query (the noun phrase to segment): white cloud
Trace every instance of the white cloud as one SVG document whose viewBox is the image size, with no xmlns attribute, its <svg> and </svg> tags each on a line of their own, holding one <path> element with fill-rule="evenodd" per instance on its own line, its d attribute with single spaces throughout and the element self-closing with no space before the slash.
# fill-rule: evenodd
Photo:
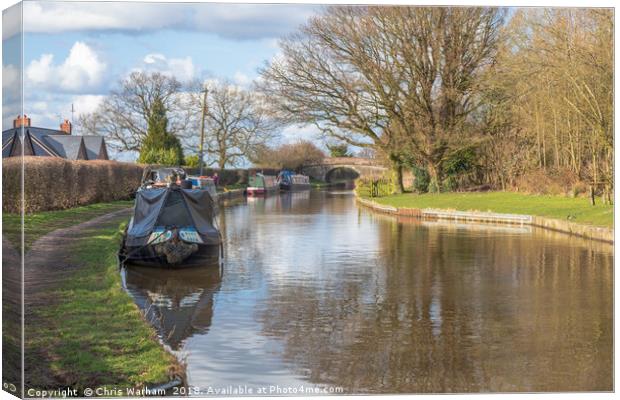
<svg viewBox="0 0 620 400">
<path fill-rule="evenodd" d="M 22 7 L 23 3 L 18 3 L 4 10 L 2 14 L 2 29 L 3 41 L 13 36 L 22 32 L 22 21 L 21 17 L 22 13 Z"/>
<path fill-rule="evenodd" d="M 150 54 L 146 55 L 143 61 L 147 64 L 153 64 L 163 61 L 161 60 L 165 60 L 165 56 L 161 55 L 163 54 L 156 53 L 154 54 Z"/>
<path fill-rule="evenodd" d="M 247 75 L 241 72 L 237 71 L 234 75 L 233 79 L 236 84 L 240 86 L 245 87 L 252 83 L 252 79 Z"/>
<path fill-rule="evenodd" d="M 138 71 L 159 72 L 166 75 L 175 77 L 179 80 L 183 82 L 192 80 L 197 75 L 197 69 L 193 63 L 192 58 L 188 56 L 183 58 L 168 58 L 162 54 L 158 53 L 152 53 L 145 56 L 143 60 L 143 65 L 135 68 L 134 70 Z"/>
<path fill-rule="evenodd" d="M 236 39 L 278 38 L 295 30 L 312 16 L 316 14 L 319 8 L 315 5 L 292 4 L 204 4 L 202 7 L 197 7 L 194 15 L 193 24 L 196 29 L 215 33 L 223 37 Z"/>
<path fill-rule="evenodd" d="M 84 43 L 79 41 L 74 43 L 67 58 L 59 65 L 54 65 L 54 56 L 51 54 L 44 54 L 38 59 L 33 60 L 26 69 L 26 73 L 25 84 L 29 86 L 33 85 L 42 87 L 47 89 L 78 93 L 96 89 L 102 84 L 103 79 L 106 69 L 106 65 L 92 49 Z"/>
<path fill-rule="evenodd" d="M 2 112 L 3 116 L 2 125 L 3 130 L 8 129 L 12 127 L 13 119 L 19 114 L 21 114 L 21 96 L 20 73 L 19 68 L 12 64 L 2 65 Z"/>
<path fill-rule="evenodd" d="M 19 69 L 15 65 L 9 64 L 2 66 L 2 88 L 5 99 L 7 95 L 10 95 L 11 97 L 18 96 L 20 91 L 20 82 Z"/>
<path fill-rule="evenodd" d="M 183 58 L 173 58 L 168 60 L 168 64 L 170 71 L 170 73 L 174 73 L 180 81 L 190 80 L 195 76 L 196 69 L 190 56 Z"/>
<path fill-rule="evenodd" d="M 37 60 L 33 60 L 27 68 L 26 74 L 28 81 L 37 84 L 44 84 L 48 82 L 53 73 L 53 54 L 44 54 Z"/>
<path fill-rule="evenodd" d="M 31 119 L 33 126 L 46 128 L 57 129 L 61 121 L 72 117 L 71 112 L 72 104 L 74 108 L 74 122 L 77 122 L 80 115 L 89 113 L 95 111 L 106 97 L 105 95 L 98 95 L 92 94 L 78 95 L 67 93 L 57 92 L 53 93 L 36 91 L 31 93 L 24 101 L 24 111 Z M 10 114 L 5 115 L 3 122 L 3 130 L 10 128 L 12 125 L 12 121 L 15 116 L 23 113 L 18 109 L 12 108 Z M 6 111 L 7 104 L 3 104 L 3 110 Z"/>
<path fill-rule="evenodd" d="M 293 143 L 299 140 L 307 140 L 315 142 L 317 145 L 321 140 L 321 132 L 316 126 L 312 125 L 290 125 L 283 129 L 282 132 L 283 141 L 286 143 Z"/>
<path fill-rule="evenodd" d="M 103 95 L 79 95 L 73 97 L 71 102 L 74 107 L 76 120 L 80 115 L 91 113 L 95 111 L 107 96 Z M 70 104 L 67 108 L 70 109 Z"/>
<path fill-rule="evenodd" d="M 154 30 L 176 25 L 181 23 L 187 17 L 184 9 L 173 4 L 133 3 L 109 2 L 49 2 L 36 1 L 32 2 L 24 2 L 24 32 L 37 32 L 54 33 L 68 31 L 93 30 L 124 30 L 131 31 Z"/>
<path fill-rule="evenodd" d="M 199 4 L 177 3 L 133 3 L 111 2 L 48 2 L 37 1 L 24 3 L 24 31 L 52 33 L 71 31 L 98 30 L 108 30 L 138 33 L 168 28 L 212 33 L 226 38 L 241 39 L 274 38 L 288 33 L 295 29 L 318 11 L 319 6 L 307 4 L 231 4 L 205 3 Z"/>
</svg>

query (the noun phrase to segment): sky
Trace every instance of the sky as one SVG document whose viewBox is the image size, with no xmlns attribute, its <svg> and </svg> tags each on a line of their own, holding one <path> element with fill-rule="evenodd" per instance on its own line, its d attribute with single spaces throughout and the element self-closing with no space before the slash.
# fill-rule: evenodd
<svg viewBox="0 0 620 400">
<path fill-rule="evenodd" d="M 242 86 L 249 86 L 258 75 L 257 69 L 278 54 L 278 39 L 294 31 L 310 17 L 320 11 L 320 6 L 299 4 L 283 5 L 255 4 L 69 2 L 27 1 L 23 3 L 23 51 L 24 111 L 30 117 L 34 126 L 57 128 L 62 120 L 71 117 L 71 104 L 75 110 L 74 121 L 80 114 L 94 111 L 106 95 L 117 86 L 120 80 L 134 70 L 157 71 L 172 75 L 182 81 L 193 79 L 227 79 Z M 19 10 L 13 8 L 3 12 L 3 130 L 11 128 L 13 119 L 20 113 L 19 98 L 20 43 Z M 299 134 L 312 136 L 312 129 L 290 127 L 283 134 L 290 139 Z"/>
</svg>

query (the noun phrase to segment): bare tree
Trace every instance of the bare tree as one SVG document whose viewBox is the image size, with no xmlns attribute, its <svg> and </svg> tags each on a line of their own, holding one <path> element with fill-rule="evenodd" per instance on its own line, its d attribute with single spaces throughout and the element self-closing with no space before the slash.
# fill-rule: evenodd
<svg viewBox="0 0 620 400">
<path fill-rule="evenodd" d="M 528 9 L 516 11 L 505 30 L 507 40 L 487 80 L 491 97 L 486 106 L 487 131 L 492 134 L 485 153 L 496 161 L 486 167 L 490 174 L 501 182 L 501 186 L 517 185 L 517 181 L 532 182 L 526 190 L 545 190 L 542 179 L 559 182 L 566 192 L 584 186 L 579 180 L 589 182 L 610 201 L 613 187 L 613 10 L 606 9 Z"/>
<path fill-rule="evenodd" d="M 221 168 L 232 165 L 236 165 L 248 156 L 253 149 L 260 145 L 267 144 L 277 136 L 280 125 L 278 121 L 270 116 L 266 110 L 260 95 L 241 88 L 228 82 L 215 82 L 208 85 L 208 93 L 205 116 L 205 151 L 211 162 Z M 200 130 L 192 130 L 192 135 L 186 139 L 187 147 L 194 149 L 199 147 Z M 193 110 L 201 110 L 203 99 L 199 88 L 195 86 L 193 92 Z M 197 112 L 194 119 L 200 121 L 201 113 Z M 200 127 L 200 122 L 193 124 Z"/>
<path fill-rule="evenodd" d="M 454 151 L 468 146 L 476 139 L 474 132 L 467 123 L 470 116 L 482 103 L 481 95 L 484 72 L 495 60 L 500 29 L 503 19 L 503 11 L 492 8 L 431 8 L 423 9 L 409 8 L 403 17 L 408 23 L 403 25 L 403 35 L 397 35 L 397 47 L 402 49 L 402 64 L 406 82 L 414 90 L 409 90 L 403 113 L 398 115 L 397 123 L 401 128 L 408 150 L 425 164 L 431 179 L 438 190 L 443 180 L 443 164 Z"/>
<path fill-rule="evenodd" d="M 449 149 L 466 140 L 460 126 L 476 106 L 475 95 L 478 74 L 493 58 L 498 27 L 501 23 L 501 13 L 498 9 L 477 8 L 357 7 L 329 7 L 324 14 L 313 19 L 298 32 L 281 42 L 282 56 L 263 69 L 261 88 L 285 117 L 294 122 L 313 123 L 326 134 L 349 144 L 360 147 L 372 147 L 390 161 L 402 188 L 402 172 L 403 152 L 412 153 L 428 165 L 429 171 L 436 181 L 441 179 L 441 165 Z"/>
<path fill-rule="evenodd" d="M 119 82 L 119 89 L 113 90 L 94 113 L 81 116 L 78 122 L 79 130 L 85 134 L 95 134 L 105 136 L 110 145 L 120 150 L 140 151 L 142 143 L 147 133 L 148 121 L 153 109 L 153 105 L 159 101 L 165 106 L 169 122 L 167 131 L 178 136 L 183 132 L 189 121 L 189 113 L 182 94 L 182 85 L 176 78 L 158 73 L 132 72 L 126 79 Z"/>
<path fill-rule="evenodd" d="M 304 165 L 319 163 L 325 158 L 325 153 L 310 141 L 304 140 L 300 140 L 294 143 L 288 143 L 275 147 L 270 147 L 262 145 L 255 148 L 250 157 L 251 160 L 256 167 L 267 168 L 284 168 L 298 171 Z"/>
</svg>

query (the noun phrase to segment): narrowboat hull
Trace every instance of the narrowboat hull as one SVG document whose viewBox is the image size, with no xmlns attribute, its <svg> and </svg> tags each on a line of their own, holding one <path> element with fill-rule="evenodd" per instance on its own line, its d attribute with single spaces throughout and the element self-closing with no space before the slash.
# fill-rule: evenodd
<svg viewBox="0 0 620 400">
<path fill-rule="evenodd" d="M 199 245 L 197 250 L 189 256 L 181 261 L 173 264 L 169 262 L 166 256 L 158 253 L 153 245 L 149 245 L 142 248 L 126 248 L 119 253 L 119 258 L 124 265 L 135 265 L 147 267 L 174 269 L 179 269 L 215 265 L 219 265 L 222 255 L 222 245 Z"/>
<path fill-rule="evenodd" d="M 250 196 L 258 196 L 270 194 L 276 192 L 279 188 L 276 186 L 271 188 L 257 187 L 248 187 L 246 190 L 247 195 Z"/>
<path fill-rule="evenodd" d="M 126 233 L 123 239 L 123 245 L 119 252 L 119 259 L 122 264 L 128 264 L 152 267 L 162 267 L 174 269 L 219 264 L 220 259 L 223 255 L 223 251 L 222 242 L 208 244 L 184 241 L 179 238 L 178 231 L 172 234 L 172 239 L 166 241 L 154 244 L 148 244 L 144 246 L 126 246 Z"/>
</svg>

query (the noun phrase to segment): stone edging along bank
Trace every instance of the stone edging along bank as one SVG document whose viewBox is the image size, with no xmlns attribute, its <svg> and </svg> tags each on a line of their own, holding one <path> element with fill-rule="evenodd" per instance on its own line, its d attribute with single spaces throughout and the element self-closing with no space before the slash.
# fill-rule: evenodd
<svg viewBox="0 0 620 400">
<path fill-rule="evenodd" d="M 218 201 L 220 202 L 226 200 L 230 200 L 236 198 L 243 197 L 245 190 L 246 189 L 234 189 L 228 191 L 222 192 L 218 192 Z"/>
<path fill-rule="evenodd" d="M 375 211 L 392 215 L 412 217 L 422 219 L 463 221 L 476 222 L 497 223 L 519 225 L 528 225 L 565 233 L 589 239 L 614 244 L 614 239 L 613 229 L 579 224 L 571 222 L 537 216 L 499 213 L 443 210 L 430 209 L 398 208 L 392 206 L 382 205 L 370 200 L 362 198 L 356 195 L 355 196 L 357 202 Z"/>
</svg>

